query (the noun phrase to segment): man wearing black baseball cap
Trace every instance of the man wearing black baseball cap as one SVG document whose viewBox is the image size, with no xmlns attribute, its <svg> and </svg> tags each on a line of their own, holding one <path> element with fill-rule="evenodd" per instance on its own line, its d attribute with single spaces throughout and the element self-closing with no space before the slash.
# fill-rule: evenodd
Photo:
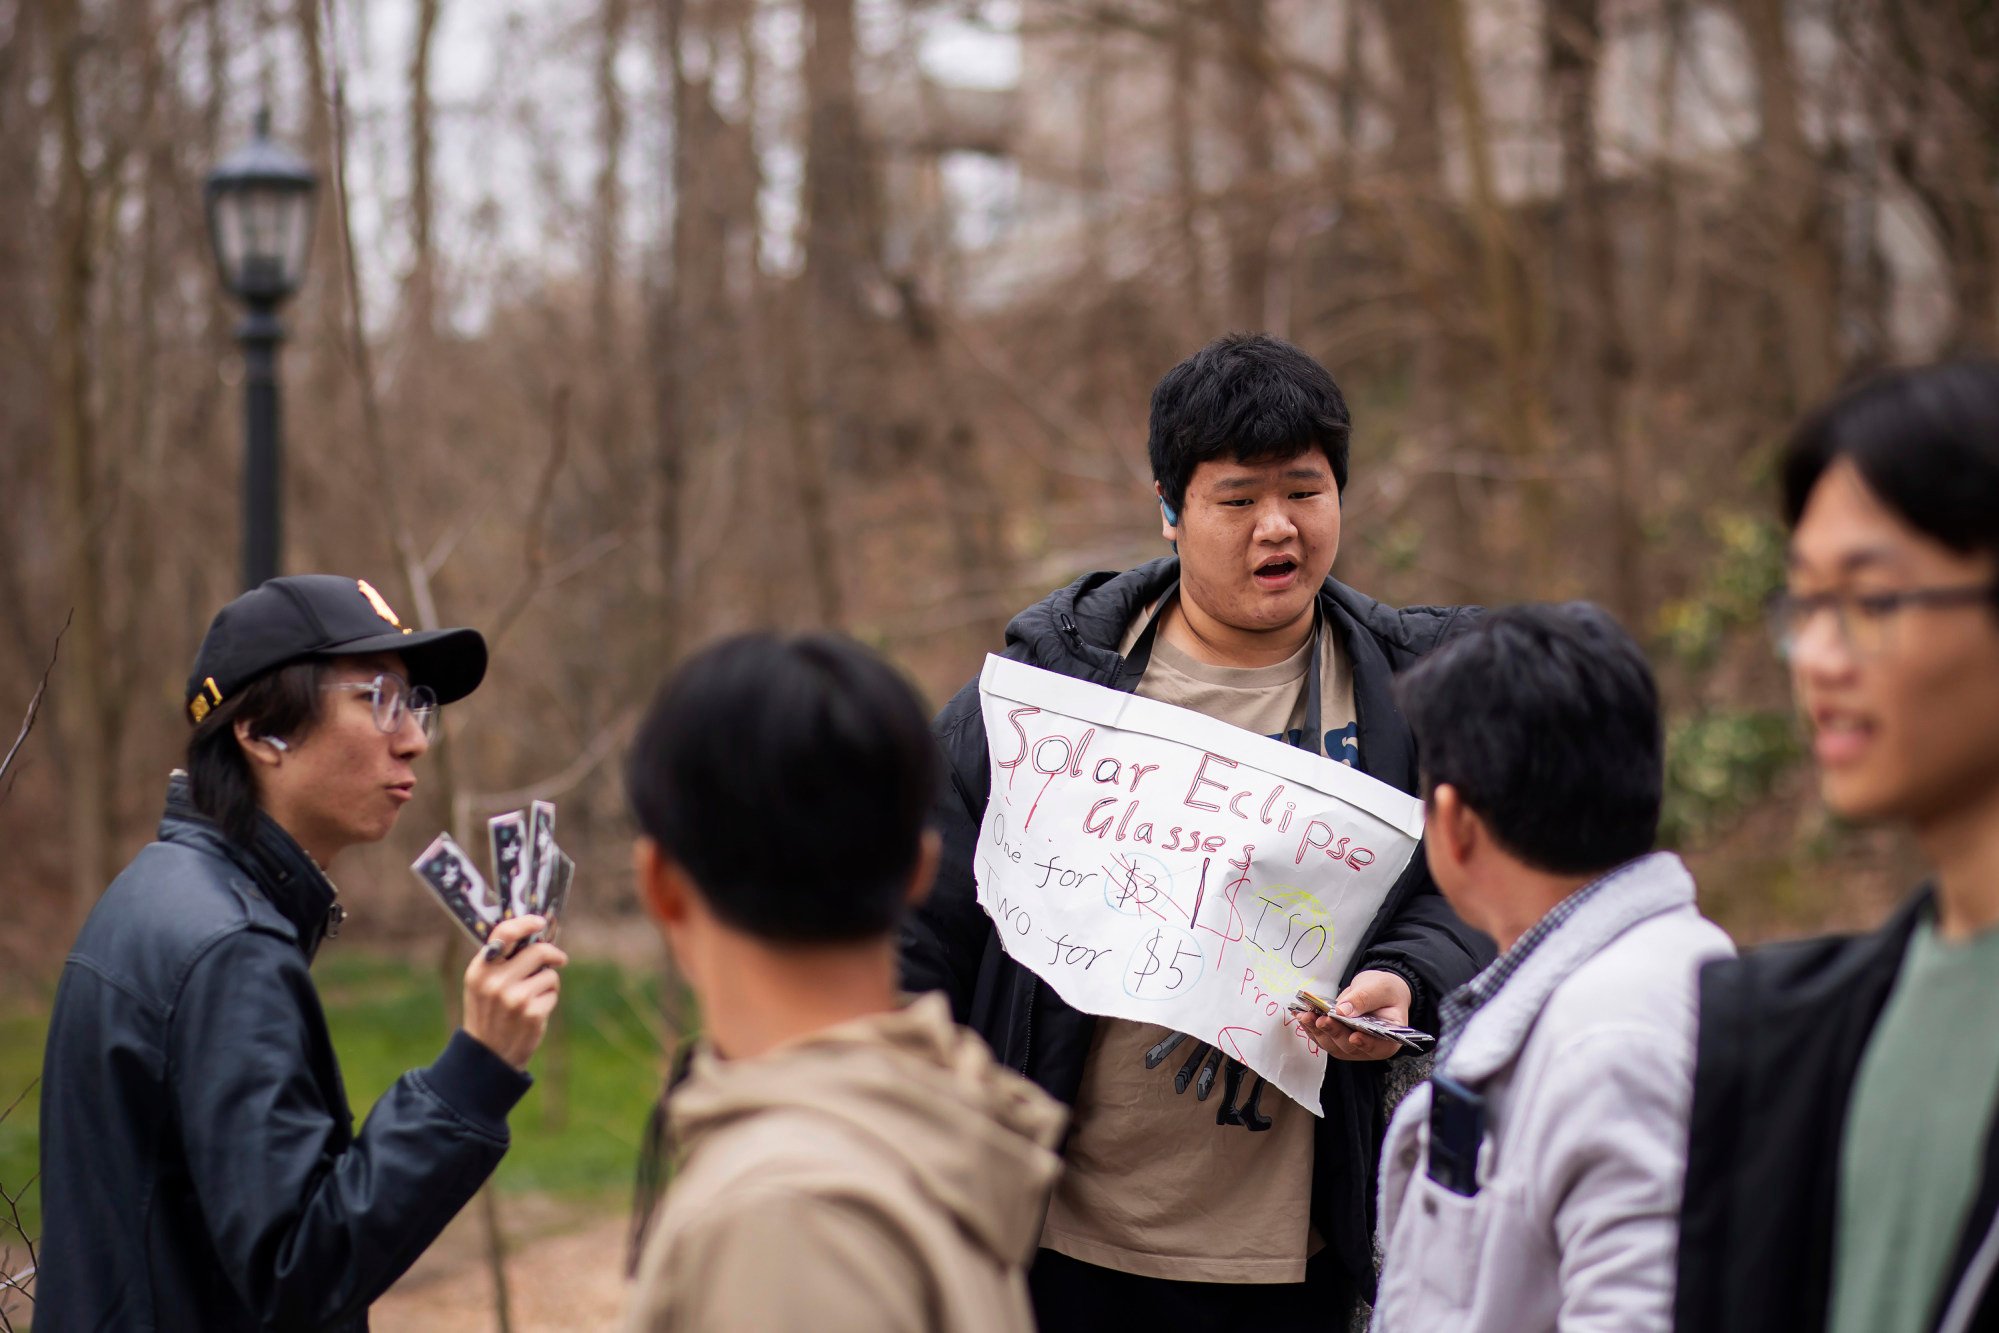
<svg viewBox="0 0 1999 1333">
<path fill-rule="evenodd" d="M 385 838 L 415 789 L 414 761 L 427 751 L 440 706 L 470 694 L 486 672 L 486 643 L 470 628 L 412 633 L 366 581 L 315 574 L 270 580 L 216 615 L 198 653 L 185 700 L 192 730 L 185 771 L 173 774 L 158 840 L 144 849 L 100 898 L 68 958 L 52 1014 L 42 1082 L 41 1138 L 44 1221 L 35 1315 L 38 1328 L 365 1329 L 368 1305 L 401 1275 L 486 1180 L 509 1144 L 506 1116 L 532 1082 L 524 1070 L 557 1001 L 562 951 L 544 942 L 506 953 L 544 924 L 532 915 L 503 922 L 465 974 L 463 1025 L 431 1066 L 405 1074 L 379 1100 L 357 1136 L 309 963 L 344 915 L 326 870 L 345 848 Z"/>
</svg>

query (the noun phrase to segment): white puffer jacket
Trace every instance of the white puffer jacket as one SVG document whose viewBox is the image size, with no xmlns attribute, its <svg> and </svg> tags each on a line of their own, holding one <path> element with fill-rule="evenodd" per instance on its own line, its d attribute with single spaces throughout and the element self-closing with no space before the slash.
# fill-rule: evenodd
<svg viewBox="0 0 1999 1333">
<path fill-rule="evenodd" d="M 1671 1328 L 1677 1215 L 1685 1166 L 1700 965 L 1735 952 L 1726 935 L 1696 911 L 1692 878 L 1677 857 L 1660 852 L 1624 868 L 1538 945 L 1494 997 L 1473 1014 L 1449 1054 L 1444 1072 L 1484 1095 L 1486 1120 L 1476 1196 L 1462 1197 L 1427 1178 L 1431 1086 L 1418 1087 L 1400 1106 L 1388 1133 L 1382 1161 L 1380 1228 L 1385 1257 L 1373 1328 L 1379 1333 L 1538 1333 L 1643 1333 Z"/>
</svg>

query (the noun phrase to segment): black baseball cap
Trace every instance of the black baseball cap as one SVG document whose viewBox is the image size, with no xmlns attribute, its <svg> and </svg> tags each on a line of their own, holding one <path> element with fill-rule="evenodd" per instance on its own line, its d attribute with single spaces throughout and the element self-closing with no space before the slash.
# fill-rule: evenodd
<svg viewBox="0 0 1999 1333">
<path fill-rule="evenodd" d="M 404 626 L 386 600 L 365 580 L 318 574 L 273 578 L 232 601 L 219 611 L 206 632 L 187 686 L 186 705 L 190 718 L 198 725 L 215 706 L 264 673 L 302 658 L 393 652 L 402 655 L 413 685 L 429 686 L 443 705 L 466 697 L 480 684 L 489 657 L 483 636 L 468 627 L 416 632 Z"/>
</svg>

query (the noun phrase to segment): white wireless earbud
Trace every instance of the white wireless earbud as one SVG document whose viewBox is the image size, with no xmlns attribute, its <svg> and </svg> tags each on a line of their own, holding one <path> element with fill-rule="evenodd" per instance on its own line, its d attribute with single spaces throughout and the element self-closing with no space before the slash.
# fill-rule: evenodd
<svg viewBox="0 0 1999 1333">
<path fill-rule="evenodd" d="M 283 739 L 271 736 L 260 738 L 280 752 L 288 752 L 289 746 Z"/>
</svg>

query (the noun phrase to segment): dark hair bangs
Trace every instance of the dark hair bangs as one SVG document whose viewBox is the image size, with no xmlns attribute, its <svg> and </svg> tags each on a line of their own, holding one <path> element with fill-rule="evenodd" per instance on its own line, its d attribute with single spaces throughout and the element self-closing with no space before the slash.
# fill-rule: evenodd
<svg viewBox="0 0 1999 1333">
<path fill-rule="evenodd" d="M 1887 374 L 1868 380 L 1824 406 L 1801 424 L 1788 443 L 1781 462 L 1782 506 L 1786 524 L 1795 528 L 1821 476 L 1841 459 L 1853 463 L 1870 490 L 1912 527 L 1958 553 L 1999 552 L 1999 363 L 1965 361 Z"/>
<path fill-rule="evenodd" d="M 1156 386 L 1151 402 L 1148 449 L 1153 474 L 1170 506 L 1183 507 L 1187 486 L 1199 464 L 1220 460 L 1251 464 L 1289 459 L 1316 449 L 1324 454 L 1340 491 L 1347 483 L 1351 420 L 1346 401 L 1330 372 L 1297 347 L 1267 335 L 1236 333 L 1216 339 L 1169 371 Z"/>
</svg>

